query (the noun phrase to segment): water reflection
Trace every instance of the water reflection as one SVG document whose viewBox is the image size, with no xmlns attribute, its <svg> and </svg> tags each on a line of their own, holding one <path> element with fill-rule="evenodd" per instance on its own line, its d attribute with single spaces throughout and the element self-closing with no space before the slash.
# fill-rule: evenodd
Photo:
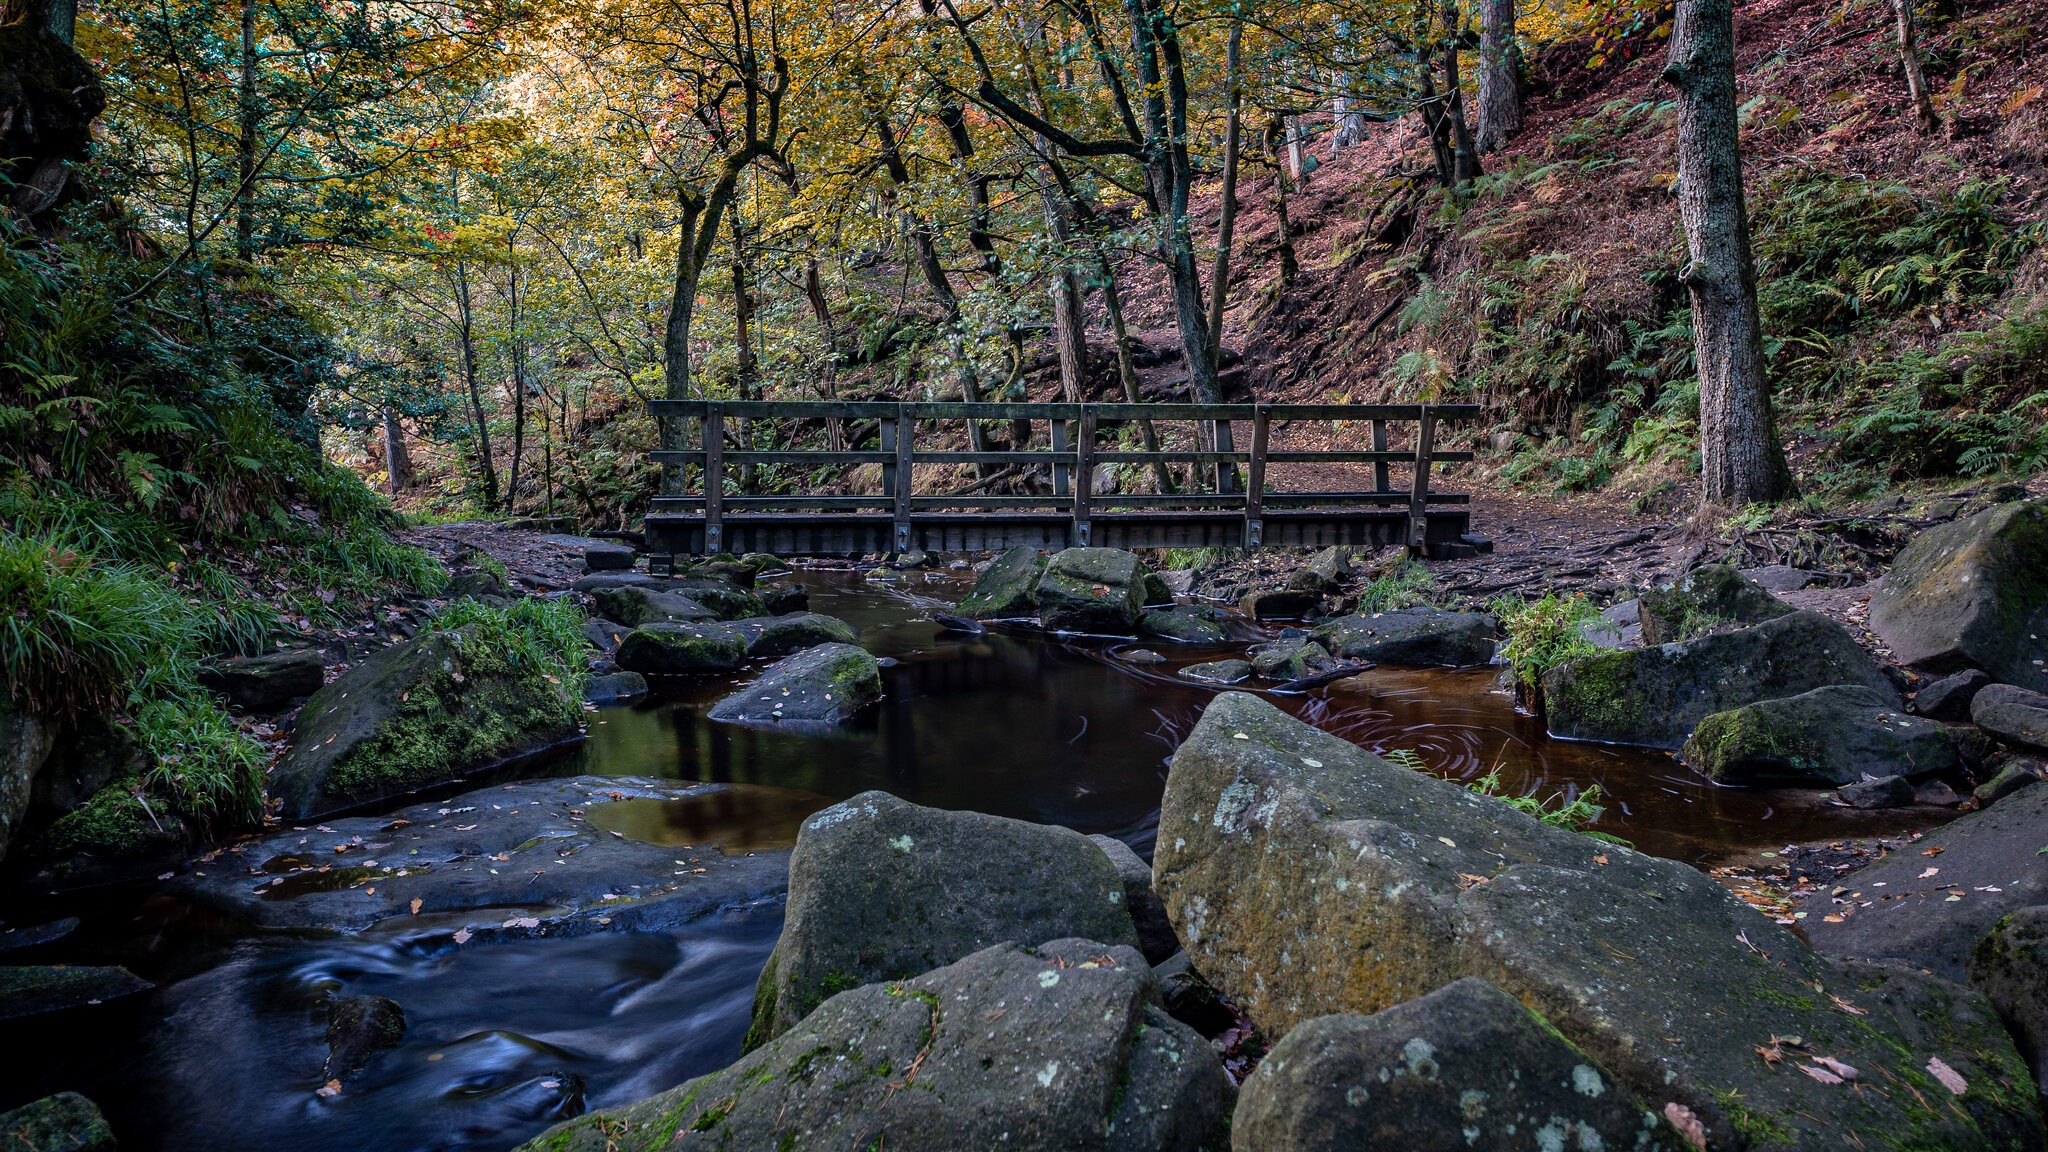
<svg viewBox="0 0 2048 1152">
<path fill-rule="evenodd" d="M 713 848 L 724 854 L 735 855 L 792 848 L 803 820 L 834 802 L 832 798 L 806 791 L 736 784 L 724 790 L 672 800 L 646 798 L 625 800 L 594 806 L 586 816 L 592 825 L 634 840 L 677 847 Z"/>
</svg>

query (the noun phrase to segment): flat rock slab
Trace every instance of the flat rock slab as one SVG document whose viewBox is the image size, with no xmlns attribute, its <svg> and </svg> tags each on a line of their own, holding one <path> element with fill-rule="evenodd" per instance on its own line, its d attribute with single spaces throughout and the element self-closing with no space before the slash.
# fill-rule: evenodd
<svg viewBox="0 0 2048 1152">
<path fill-rule="evenodd" d="M 96 1005 L 149 991 L 156 986 L 122 967 L 71 965 L 0 965 L 0 1022 Z"/>
<path fill-rule="evenodd" d="M 1275 1045 L 1244 1085 L 1232 1128 L 1232 1152 L 1303 1152 L 1307 1150 L 1398 1149 L 1407 1152 L 1560 1152 L 1565 1149 L 1689 1150 L 1659 1116 L 1641 1106 L 1599 1066 L 1560 1037 L 1518 1002 L 1481 978 L 1468 978 L 1371 1016 L 1332 1015 L 1303 1022 Z"/>
<path fill-rule="evenodd" d="M 1157 982 L 1134 948 L 1064 938 L 1037 946 L 997 945 L 912 979 L 861 986 L 832 996 L 789 1033 L 722 1070 L 630 1106 L 569 1120 L 524 1147 L 530 1152 L 607 1152 L 630 1147 L 686 1150 L 881 1149 L 891 1152 L 981 1152 L 1001 1148 L 1115 1152 L 1192 1152 L 1223 1147 L 1233 1091 L 1210 1045 L 1161 1009 Z"/>
<path fill-rule="evenodd" d="M 1411 608 L 1364 615 L 1352 615 L 1325 622 L 1311 633 L 1333 656 L 1346 660 L 1399 664 L 1459 667 L 1482 665 L 1492 661 L 1496 623 L 1492 616 L 1476 613 L 1450 612 L 1433 608 Z"/>
<path fill-rule="evenodd" d="M 1828 960 L 1694 869 L 1542 824 L 1500 801 L 1385 761 L 1242 693 L 1226 693 L 1212 703 L 1173 759 L 1161 814 L 1154 882 L 1196 967 L 1271 1036 L 1320 1015 L 1375 1013 L 1466 976 L 1481 976 L 1531 1008 L 1659 1114 L 1674 1104 L 1699 1118 L 1711 1147 L 1812 1148 L 2040 1147 L 2048 1138 L 2034 1107 L 2030 1075 L 1987 1001 L 1965 987 L 1907 969 Z M 1854 1085 L 1815 1078 L 1822 1056 L 1860 1070 Z M 1959 1077 L 1960 1095 L 1939 1084 L 1933 1060 Z M 1796 1050 L 1772 1039 L 1799 1036 Z"/>
<path fill-rule="evenodd" d="M 1233 684 L 1248 679 L 1254 672 L 1250 662 L 1240 659 L 1228 659 L 1223 661 L 1207 662 L 1188 666 L 1179 670 L 1177 675 L 1183 678 L 1206 683 Z"/>
<path fill-rule="evenodd" d="M 2000 800 L 1991 808 L 1964 816 L 1907 848 L 1840 878 L 1835 886 L 1849 889 L 1842 897 L 1831 897 L 1832 888 L 1817 889 L 1802 901 L 1802 926 L 1816 949 L 1833 955 L 1902 960 L 1952 979 L 1964 979 L 1973 947 L 2006 914 L 2048 900 L 2048 816 L 2048 783 L 2035 783 Z"/>
<path fill-rule="evenodd" d="M 324 664 L 321 652 L 316 649 L 303 649 L 231 659 L 200 670 L 198 679 L 203 687 L 223 694 L 234 707 L 250 711 L 271 711 L 317 692 L 324 684 Z"/>
<path fill-rule="evenodd" d="M 2048 695 L 2011 685 L 1997 684 L 1984 687 L 1972 699 L 1970 709 L 1971 719 L 1986 731 L 2010 743 L 2038 750 L 2048 750 Z"/>
<path fill-rule="evenodd" d="M 584 776 L 481 789 L 448 799 L 415 804 L 387 816 L 340 819 L 237 843 L 194 865 L 171 882 L 172 891 L 261 927 L 357 932 L 388 921 L 488 933 L 565 935 L 614 928 L 656 928 L 781 893 L 786 879 L 787 853 L 724 856 L 626 840 L 601 830 L 585 818 L 591 808 L 620 799 L 683 799 L 725 790 L 725 785 L 686 784 L 641 778 Z"/>
<path fill-rule="evenodd" d="M 844 722 L 880 699 L 882 692 L 879 664 L 873 656 L 855 644 L 826 643 L 803 649 L 774 663 L 748 684 L 718 702 L 708 713 L 713 720 L 761 724 L 830 726 Z"/>
<path fill-rule="evenodd" d="M 783 930 L 757 996 L 750 1046 L 782 1034 L 837 991 L 880 980 L 901 979 L 957 960 L 999 942 L 1080 936 L 1114 945 L 1138 943 L 1121 876 L 1100 847 L 1072 830 L 981 814 L 922 807 L 873 790 L 821 811 L 802 824 L 790 861 L 790 892 Z"/>
</svg>

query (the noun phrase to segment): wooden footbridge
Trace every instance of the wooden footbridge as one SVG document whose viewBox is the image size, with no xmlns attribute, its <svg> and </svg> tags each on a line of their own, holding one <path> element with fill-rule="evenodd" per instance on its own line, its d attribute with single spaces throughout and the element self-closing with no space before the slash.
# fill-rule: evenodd
<svg viewBox="0 0 2048 1152">
<path fill-rule="evenodd" d="M 1431 490 L 1433 465 L 1471 460 L 1471 452 L 1439 449 L 1439 428 L 1477 416 L 1476 405 L 777 402 L 651 401 L 656 420 L 693 422 L 697 448 L 651 454 L 681 483 L 682 493 L 658 496 L 645 520 L 646 547 L 659 564 L 677 555 L 756 551 L 801 555 L 994 550 L 1013 546 L 1142 548 L 1397 545 L 1435 556 L 1455 553 L 1469 526 L 1468 495 Z M 1123 465 L 1132 476 L 1166 475 L 1168 465 L 1185 465 L 1177 491 L 1099 492 L 1092 479 L 1101 464 Z M 863 465 L 879 465 L 878 490 L 859 494 L 807 494 L 805 484 Z M 1304 485 L 1349 480 L 1362 471 L 1326 465 L 1372 465 L 1370 490 L 1325 490 Z M 997 480 L 1036 477 L 1042 492 L 989 494 Z M 1276 431 L 1337 447 L 1309 450 L 1272 447 Z M 979 449 L 921 447 L 939 442 L 985 445 L 990 427 L 1008 437 L 1007 446 Z M 920 468 L 928 482 L 943 468 L 957 485 L 950 491 L 917 491 Z M 800 435 L 842 447 L 813 450 L 785 447 Z M 774 479 L 783 492 L 755 493 L 762 478 Z M 1238 434 L 1249 430 L 1249 448 L 1235 449 Z M 977 471 L 962 485 L 961 465 Z"/>
</svg>

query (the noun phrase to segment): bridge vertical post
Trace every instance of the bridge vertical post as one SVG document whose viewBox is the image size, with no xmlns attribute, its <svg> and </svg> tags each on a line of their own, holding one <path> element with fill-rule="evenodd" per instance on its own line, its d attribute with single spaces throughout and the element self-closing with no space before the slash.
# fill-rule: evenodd
<svg viewBox="0 0 2048 1152">
<path fill-rule="evenodd" d="M 724 416 L 722 403 L 712 402 L 707 405 L 701 422 L 704 450 L 704 466 L 703 470 L 705 551 L 708 555 L 724 551 L 722 530 L 724 459 Z"/>
<path fill-rule="evenodd" d="M 894 421 L 895 427 L 894 443 L 895 455 L 893 494 L 893 531 L 894 552 L 899 553 L 909 550 L 911 541 L 911 513 L 914 470 L 912 466 L 915 423 L 912 405 L 899 403 Z"/>
<path fill-rule="evenodd" d="M 1266 405 L 1255 405 L 1245 501 L 1244 547 L 1248 550 L 1260 548 L 1262 539 L 1262 510 L 1270 421 Z"/>
<path fill-rule="evenodd" d="M 1387 422 L 1383 419 L 1374 419 L 1371 423 L 1371 447 L 1374 452 L 1385 452 L 1387 448 Z M 1382 493 L 1390 492 L 1391 488 L 1388 462 L 1379 459 L 1374 465 L 1376 491 Z"/>
<path fill-rule="evenodd" d="M 1415 449 L 1413 472 L 1409 501 L 1409 531 L 1408 548 L 1412 554 L 1421 555 L 1427 547 L 1427 499 L 1430 467 L 1433 454 L 1437 417 L 1433 406 L 1423 405 L 1421 411 Z"/>
<path fill-rule="evenodd" d="M 1080 547 L 1091 547 L 1090 501 L 1092 496 L 1096 431 L 1096 413 L 1093 405 L 1083 405 L 1076 423 L 1075 446 L 1077 457 L 1073 479 L 1073 527 L 1071 538 L 1074 545 Z"/>
<path fill-rule="evenodd" d="M 1052 454 L 1051 478 L 1054 497 L 1065 497 L 1071 494 L 1070 484 L 1071 466 L 1062 459 L 1070 450 L 1068 426 L 1064 419 L 1055 418 L 1048 421 L 1050 450 Z"/>
</svg>

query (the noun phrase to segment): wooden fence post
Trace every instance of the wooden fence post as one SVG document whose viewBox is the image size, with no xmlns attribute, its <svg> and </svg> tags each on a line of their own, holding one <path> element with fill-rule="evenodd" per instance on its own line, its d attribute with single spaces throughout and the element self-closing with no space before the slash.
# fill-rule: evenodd
<svg viewBox="0 0 2048 1152">
<path fill-rule="evenodd" d="M 1055 418 L 1049 421 L 1049 442 L 1052 455 L 1051 478 L 1054 497 L 1065 497 L 1071 494 L 1070 480 L 1072 469 L 1062 458 L 1070 450 L 1068 426 L 1064 419 Z"/>
<path fill-rule="evenodd" d="M 900 553 L 910 549 L 912 495 L 914 472 L 912 465 L 915 422 L 912 405 L 899 403 L 895 420 L 895 458 L 893 494 L 893 517 L 895 552 Z"/>
<path fill-rule="evenodd" d="M 722 403 L 712 402 L 707 405 L 702 423 L 702 430 L 705 455 L 703 475 L 705 506 L 704 530 L 707 554 L 715 554 L 724 550 L 722 531 L 724 417 Z"/>
<path fill-rule="evenodd" d="M 1372 448 L 1373 452 L 1385 452 L 1387 448 L 1387 422 L 1383 419 L 1376 419 L 1371 422 Z M 1388 461 L 1375 461 L 1374 470 L 1377 492 L 1384 493 L 1391 490 Z"/>
<path fill-rule="evenodd" d="M 1264 405 L 1257 405 L 1254 410 L 1252 438 L 1245 503 L 1244 547 L 1249 550 L 1260 547 L 1262 539 L 1262 510 L 1269 431 L 1269 415 Z"/>
<path fill-rule="evenodd" d="M 1434 407 L 1425 405 L 1421 410 L 1415 450 L 1409 505 L 1409 535 L 1408 546 L 1412 554 L 1421 555 L 1426 549 L 1428 487 L 1437 418 Z"/>
<path fill-rule="evenodd" d="M 1091 547 L 1090 502 L 1092 496 L 1096 430 L 1096 413 L 1093 405 L 1083 405 L 1077 422 L 1076 441 L 1077 460 L 1072 481 L 1074 498 L 1072 539 L 1076 547 Z"/>
</svg>

